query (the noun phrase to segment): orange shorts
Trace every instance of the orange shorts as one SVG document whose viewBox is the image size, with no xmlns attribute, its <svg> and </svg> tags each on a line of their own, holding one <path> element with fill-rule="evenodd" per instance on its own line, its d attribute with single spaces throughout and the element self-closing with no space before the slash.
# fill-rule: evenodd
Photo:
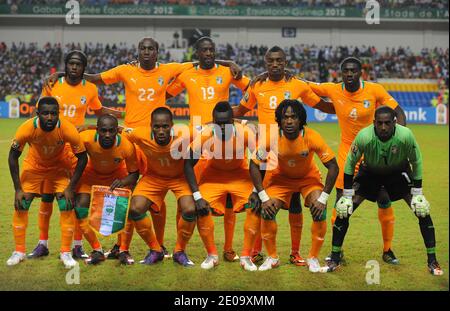
<svg viewBox="0 0 450 311">
<path fill-rule="evenodd" d="M 38 167 L 32 163 L 32 161 L 25 159 L 23 163 L 23 167 L 20 178 L 23 191 L 29 193 L 41 194 L 46 193 L 51 194 L 63 192 L 69 184 L 71 176 L 71 169 L 69 165 L 65 166 L 64 165 L 53 167 Z M 45 189 L 48 192 L 44 192 L 44 181 L 48 183 L 48 188 Z"/>
<path fill-rule="evenodd" d="M 318 190 L 322 190 L 324 186 L 321 182 L 321 178 L 319 173 L 315 172 L 311 172 L 311 173 L 302 178 L 297 179 L 285 177 L 279 174 L 271 174 L 264 178 L 264 187 L 269 197 L 276 198 L 284 202 L 283 209 L 288 209 L 290 202 L 292 194 L 296 192 L 300 192 L 304 200 L 306 200 L 306 197 L 313 191 Z"/>
<path fill-rule="evenodd" d="M 338 152 L 338 156 L 337 161 L 339 169 L 339 173 L 335 184 L 335 188 L 342 189 L 344 189 L 344 174 L 345 166 L 348 154 L 350 151 L 351 147 L 352 146 L 346 143 L 341 143 L 339 146 Z M 360 162 L 358 162 L 355 168 L 355 175 L 359 168 L 359 166 Z"/>
<path fill-rule="evenodd" d="M 176 178 L 162 178 L 158 176 L 148 174 L 143 176 L 139 181 L 136 186 L 131 196 L 143 196 L 150 200 L 153 203 L 151 207 L 155 212 L 159 212 L 160 209 L 164 201 L 164 199 L 168 191 L 170 190 L 175 194 L 177 201 L 180 197 L 187 196 L 192 196 L 192 193 L 184 175 Z"/>
<path fill-rule="evenodd" d="M 240 169 L 229 171 L 219 170 L 209 167 L 203 171 L 203 174 L 199 181 L 199 190 L 205 200 L 209 202 L 213 210 L 213 215 L 223 215 L 225 211 L 227 193 L 231 195 L 231 199 L 233 203 L 233 212 L 238 213 L 244 211 L 246 205 L 251 192 L 252 194 L 253 185 L 248 170 Z"/>
<path fill-rule="evenodd" d="M 64 152 L 65 153 L 63 166 L 69 166 L 72 167 L 70 171 L 72 175 L 74 171 L 77 164 L 78 159 L 77 158 L 72 151 L 70 144 L 66 143 L 65 145 Z M 52 180 L 48 179 L 46 179 L 43 184 L 42 194 L 50 194 L 55 193 L 51 191 L 54 189 L 54 185 L 52 184 Z"/>
<path fill-rule="evenodd" d="M 121 169 L 114 171 L 110 174 L 100 174 L 92 170 L 85 170 L 77 186 L 76 193 L 86 193 L 90 194 L 92 186 L 95 185 L 106 186 L 110 186 L 115 179 L 121 179 L 127 176 L 128 172 L 124 169 Z"/>
</svg>

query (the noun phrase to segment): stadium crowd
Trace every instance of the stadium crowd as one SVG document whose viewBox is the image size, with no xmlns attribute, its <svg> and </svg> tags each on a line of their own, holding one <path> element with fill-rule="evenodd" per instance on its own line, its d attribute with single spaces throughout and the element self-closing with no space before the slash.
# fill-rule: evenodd
<svg viewBox="0 0 450 311">
<path fill-rule="evenodd" d="M 235 6 L 239 5 L 246 6 L 281 6 L 304 7 L 354 7 L 362 9 L 366 4 L 366 0 L 78 0 L 80 4 L 91 5 L 120 4 L 155 4 L 159 5 L 163 4 L 180 5 L 207 5 L 230 6 Z M 408 8 L 429 9 L 433 8 L 442 9 L 448 7 L 448 0 L 378 0 L 381 7 L 398 8 Z M 67 0 L 0 0 L 0 4 L 14 4 L 18 5 L 23 4 L 64 4 Z"/>
<path fill-rule="evenodd" d="M 380 78 L 427 79 L 439 79 L 448 82 L 449 51 L 438 48 L 429 49 L 425 48 L 419 53 L 415 53 L 408 47 L 387 48 L 384 52 L 369 46 L 341 46 L 340 47 L 308 45 L 301 44 L 285 48 L 290 67 L 299 77 L 312 81 L 322 82 L 327 81 L 337 82 L 339 78 L 338 73 L 339 63 L 345 58 L 352 55 L 362 59 L 364 68 L 364 79 L 375 81 Z M 0 83 L 0 100 L 12 96 L 21 96 L 23 100 L 30 102 L 36 100 L 40 93 L 43 79 L 52 72 L 64 70 L 62 56 L 72 49 L 80 49 L 88 55 L 88 61 L 87 72 L 95 73 L 104 71 L 117 65 L 126 63 L 136 59 L 137 52 L 135 44 L 130 47 L 124 43 L 112 44 L 93 43 L 85 44 L 69 44 L 65 46 L 47 43 L 43 47 L 39 47 L 34 43 L 26 44 L 22 42 L 8 46 L 1 41 L 0 46 L 0 74 L 3 78 Z M 218 59 L 232 59 L 243 68 L 244 74 L 252 77 L 264 71 L 264 56 L 268 46 L 220 44 L 216 47 Z M 124 92 L 121 83 L 99 87 L 102 100 L 110 101 L 124 103 Z M 169 49 L 161 43 L 159 54 L 159 61 L 163 63 L 173 61 Z M 184 55 L 184 61 L 193 61 L 193 56 L 192 48 L 188 48 Z"/>
</svg>

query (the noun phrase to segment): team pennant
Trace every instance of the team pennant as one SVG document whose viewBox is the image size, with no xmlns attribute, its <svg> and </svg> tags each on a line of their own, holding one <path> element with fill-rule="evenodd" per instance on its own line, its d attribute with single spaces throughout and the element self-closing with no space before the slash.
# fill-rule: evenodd
<svg viewBox="0 0 450 311">
<path fill-rule="evenodd" d="M 131 199 L 131 192 L 129 189 L 117 188 L 112 191 L 110 191 L 108 186 L 103 186 L 93 185 L 91 192 L 91 202 L 89 210 L 89 225 L 95 232 L 105 237 L 120 233 L 125 227 L 128 215 L 130 201 Z"/>
</svg>

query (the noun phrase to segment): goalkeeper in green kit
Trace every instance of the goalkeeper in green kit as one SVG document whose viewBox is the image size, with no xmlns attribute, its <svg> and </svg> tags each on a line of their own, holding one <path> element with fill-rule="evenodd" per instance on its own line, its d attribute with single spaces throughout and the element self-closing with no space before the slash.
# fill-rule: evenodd
<svg viewBox="0 0 450 311">
<path fill-rule="evenodd" d="M 411 130 L 403 126 L 396 124 L 396 112 L 388 106 L 381 106 L 375 112 L 374 124 L 361 130 L 354 140 L 346 162 L 344 174 L 344 186 L 343 195 L 336 205 L 337 218 L 333 228 L 332 245 L 332 254 L 331 259 L 328 263 L 328 272 L 334 272 L 340 265 L 340 254 L 344 239 L 349 226 L 349 218 L 358 206 L 366 199 L 372 202 L 376 201 L 381 189 L 385 189 L 389 195 L 391 201 L 404 199 L 418 218 L 421 232 L 427 252 L 428 260 L 428 269 L 432 275 L 442 275 L 443 271 L 436 258 L 435 247 L 435 232 L 430 213 L 430 205 L 423 194 L 422 189 L 422 157 L 419 147 Z M 354 178 L 355 166 L 362 157 L 363 159 L 356 177 Z"/>
</svg>

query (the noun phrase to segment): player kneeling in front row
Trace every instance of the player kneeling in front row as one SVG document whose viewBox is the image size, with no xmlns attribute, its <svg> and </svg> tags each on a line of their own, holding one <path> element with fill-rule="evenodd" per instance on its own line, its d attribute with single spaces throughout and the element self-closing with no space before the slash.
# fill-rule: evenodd
<svg viewBox="0 0 450 311">
<path fill-rule="evenodd" d="M 307 261 L 310 272 L 322 272 L 318 258 L 326 231 L 326 206 L 328 197 L 333 188 L 339 171 L 334 154 L 319 134 L 306 126 L 306 111 L 302 104 L 296 100 L 283 100 L 277 108 L 275 113 L 280 132 L 274 145 L 277 150 L 268 151 L 266 147 L 260 145 L 255 155 L 250 162 L 250 173 L 261 203 L 261 217 L 256 217 L 251 213 L 247 213 L 244 248 L 253 246 L 252 241 L 247 237 L 252 234 L 252 240 L 258 235 L 260 229 L 263 241 L 268 253 L 268 257 L 258 270 L 263 271 L 277 267 L 279 263 L 276 248 L 276 241 L 277 225 L 275 217 L 279 209 L 289 207 L 289 201 L 293 193 L 300 192 L 304 199 L 306 207 L 309 207 L 313 218 L 312 230 L 312 244 Z M 325 186 L 321 183 L 320 171 L 312 158 L 315 152 L 328 170 Z M 263 165 L 270 165 L 271 160 L 276 160 L 277 164 L 272 171 L 268 172 L 263 181 Z M 251 261 L 241 257 L 241 264 L 244 269 L 252 271 L 256 270 Z M 249 200 L 254 202 L 255 198 Z M 265 169 L 272 169 L 270 166 Z M 256 196 L 256 192 L 252 196 Z"/>
<path fill-rule="evenodd" d="M 135 149 L 133 144 L 128 141 L 123 135 L 118 134 L 118 121 L 116 117 L 107 114 L 99 117 L 97 123 L 97 130 L 90 130 L 82 132 L 80 135 L 89 156 L 89 161 L 77 187 L 77 194 L 75 212 L 84 236 L 91 246 L 93 250 L 90 256 L 85 262 L 89 264 L 97 264 L 106 259 L 100 243 L 94 231 L 89 227 L 88 218 L 89 207 L 91 200 L 91 189 L 93 185 L 97 185 L 110 186 L 111 191 L 117 188 L 132 187 L 138 180 L 139 174 Z M 131 256 L 126 257 L 132 261 Z"/>
<path fill-rule="evenodd" d="M 339 200 L 336 206 L 337 218 L 333 228 L 331 260 L 327 263 L 329 272 L 336 270 L 340 264 L 340 252 L 349 224 L 349 217 L 360 204 L 366 199 L 375 202 L 382 188 L 386 189 L 391 201 L 404 199 L 418 218 L 421 233 L 427 250 L 428 262 L 428 268 L 431 274 L 442 276 L 443 272 L 436 258 L 435 249 L 435 233 L 433 223 L 430 214 L 430 205 L 422 193 L 422 156 L 418 145 L 410 129 L 396 124 L 396 113 L 391 107 L 381 106 L 375 112 L 375 119 L 372 125 L 361 130 L 356 137 L 353 143 L 345 165 L 343 197 Z M 357 175 L 353 180 L 356 163 L 363 157 L 364 158 Z"/>
<path fill-rule="evenodd" d="M 7 261 L 7 265 L 11 266 L 17 264 L 25 259 L 25 244 L 26 230 L 28 223 L 28 210 L 34 197 L 42 195 L 42 183 L 47 180 L 52 184 L 51 194 L 56 194 L 58 205 L 61 212 L 60 218 L 61 232 L 61 251 L 60 258 L 67 269 L 76 266 L 76 261 L 72 258 L 71 245 L 75 223 L 73 208 L 74 204 L 74 193 L 75 187 L 82 174 L 87 162 L 87 155 L 83 144 L 75 126 L 66 120 L 59 119 L 59 104 L 55 97 L 41 97 L 38 102 L 37 117 L 24 122 L 17 131 L 11 147 L 8 160 L 15 191 L 13 230 L 16 248 L 12 255 Z M 64 148 L 66 143 L 70 144 L 72 151 L 78 159 L 73 175 L 71 177 L 71 159 Z M 18 160 L 27 142 L 30 147 L 27 155 L 23 163 L 23 169 L 19 179 L 19 165 Z"/>
</svg>

